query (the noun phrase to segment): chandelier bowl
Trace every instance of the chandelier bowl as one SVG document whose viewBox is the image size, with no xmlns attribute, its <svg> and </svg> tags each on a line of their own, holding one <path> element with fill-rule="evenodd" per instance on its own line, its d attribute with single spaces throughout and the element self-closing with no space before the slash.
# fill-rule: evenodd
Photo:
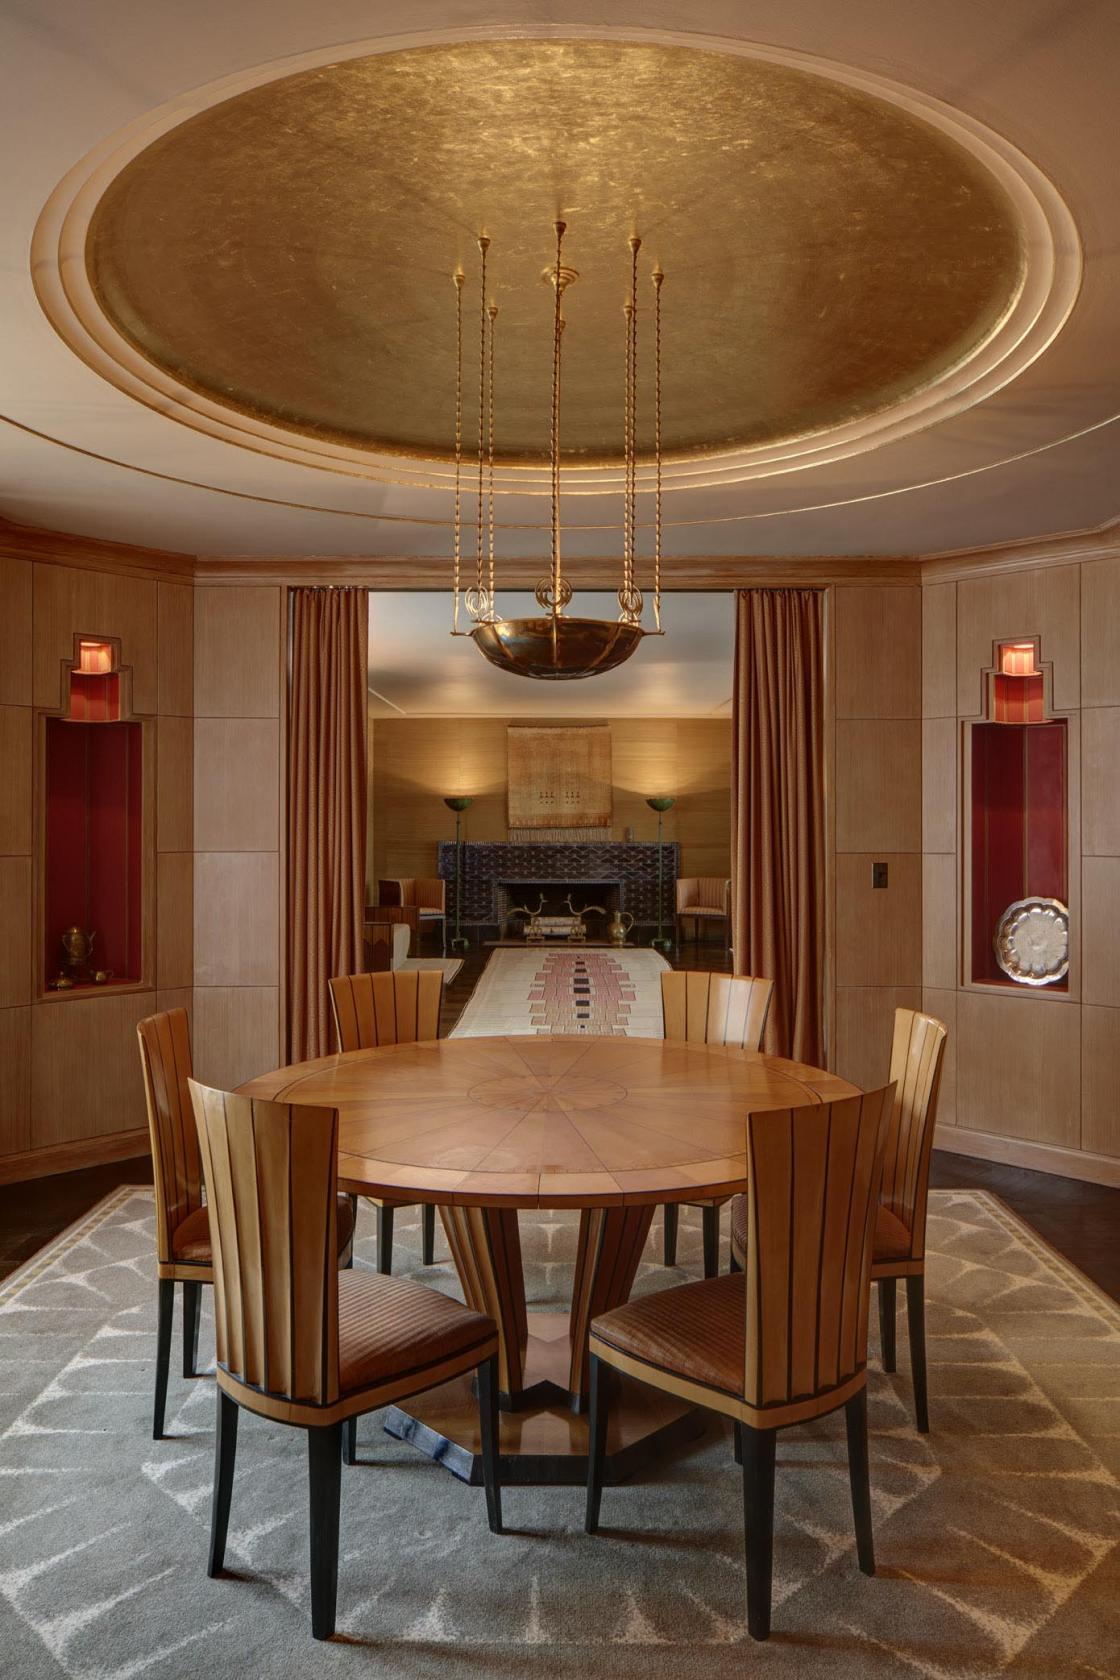
<svg viewBox="0 0 1120 1680">
<path fill-rule="evenodd" d="M 647 632 L 637 623 L 585 618 L 554 616 L 482 622 L 469 631 L 479 650 L 493 665 L 520 676 L 546 680 L 573 680 L 589 677 L 615 668 L 630 658 Z"/>
</svg>

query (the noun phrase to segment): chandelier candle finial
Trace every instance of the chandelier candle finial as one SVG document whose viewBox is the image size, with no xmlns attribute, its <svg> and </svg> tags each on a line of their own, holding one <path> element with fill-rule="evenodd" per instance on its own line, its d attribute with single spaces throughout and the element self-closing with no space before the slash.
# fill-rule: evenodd
<svg viewBox="0 0 1120 1680">
<path fill-rule="evenodd" d="M 655 405 L 656 412 L 657 496 L 654 551 L 655 628 L 642 625 L 643 597 L 636 581 L 637 492 L 638 266 L 641 238 L 630 235 L 629 295 L 626 302 L 626 369 L 624 419 L 624 508 L 622 583 L 618 592 L 619 618 L 612 620 L 564 616 L 574 593 L 562 570 L 561 483 L 561 407 L 565 292 L 580 276 L 562 260 L 566 223 L 559 216 L 554 223 L 555 259 L 541 277 L 552 289 L 552 368 L 549 437 L 551 519 L 549 575 L 538 584 L 534 595 L 544 617 L 501 619 L 496 608 L 495 545 L 495 406 L 494 339 L 497 304 L 487 298 L 487 236 L 480 234 L 480 310 L 477 583 L 465 598 L 474 625 L 468 632 L 488 661 L 511 673 L 543 680 L 573 680 L 613 669 L 630 657 L 646 634 L 660 634 L 661 477 L 660 448 L 660 268 L 655 273 L 657 342 Z M 457 475 L 461 451 L 461 284 L 457 278 L 459 368 L 456 390 Z M 456 603 L 453 634 L 458 633 L 461 501 L 457 490 L 455 512 L 455 577 Z"/>
</svg>

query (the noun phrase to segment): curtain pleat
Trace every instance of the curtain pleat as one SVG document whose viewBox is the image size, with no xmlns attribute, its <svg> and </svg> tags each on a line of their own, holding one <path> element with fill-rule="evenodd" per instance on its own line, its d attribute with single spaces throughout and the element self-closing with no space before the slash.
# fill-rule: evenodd
<svg viewBox="0 0 1120 1680">
<path fill-rule="evenodd" d="M 289 701 L 288 902 L 288 979 L 289 1059 L 301 1060 L 326 1054 L 333 1048 L 328 997 L 328 979 L 361 969 L 365 866 L 368 593 L 359 589 L 293 589 Z"/>
<path fill-rule="evenodd" d="M 766 1050 L 819 1066 L 824 1060 L 823 1007 L 825 947 L 824 676 L 823 593 L 815 590 L 751 589 L 738 595 L 733 711 L 732 844 L 733 951 L 735 972 L 773 979 L 774 991 L 765 1037 Z"/>
</svg>

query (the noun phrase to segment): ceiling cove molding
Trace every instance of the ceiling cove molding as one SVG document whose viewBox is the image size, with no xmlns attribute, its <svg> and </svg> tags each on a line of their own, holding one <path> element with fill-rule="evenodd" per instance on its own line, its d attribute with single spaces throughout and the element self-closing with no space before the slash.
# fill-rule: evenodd
<svg viewBox="0 0 1120 1680">
<path fill-rule="evenodd" d="M 908 558 L 751 557 L 703 556 L 663 561 L 663 588 L 667 591 L 723 591 L 751 587 L 811 587 L 861 585 L 919 586 L 921 579 L 918 561 Z M 207 584 L 269 582 L 297 585 L 339 583 L 386 590 L 404 590 L 451 594 L 451 568 L 447 559 L 426 557 L 326 557 L 245 559 L 234 556 L 200 556 L 195 577 Z M 575 588 L 615 590 L 618 580 L 618 558 L 573 558 L 565 562 L 565 573 Z M 533 589 L 540 576 L 540 561 L 503 559 L 501 589 Z"/>
<path fill-rule="evenodd" d="M 125 543 L 51 529 L 20 525 L 0 517 L 0 556 L 40 563 L 150 578 L 159 581 L 193 582 L 197 575 L 197 558 L 192 554 Z"/>
<path fill-rule="evenodd" d="M 453 470 L 448 464 L 377 453 L 302 436 L 225 407 L 179 382 L 140 353 L 108 320 L 94 292 L 85 261 L 87 234 L 95 208 L 112 179 L 145 148 L 199 112 L 269 81 L 350 58 L 452 41 L 551 39 L 622 41 L 684 46 L 789 65 L 854 87 L 902 108 L 970 152 L 1000 184 L 1018 212 L 1026 261 L 1019 292 L 976 352 L 890 409 L 819 433 L 666 467 L 665 490 L 691 489 L 798 471 L 850 457 L 951 418 L 998 392 L 1035 361 L 1059 333 L 1076 301 L 1081 281 L 1081 249 L 1072 215 L 1050 179 L 1015 146 L 965 113 L 915 89 L 848 65 L 754 42 L 688 32 L 607 26 L 488 26 L 385 36 L 290 57 L 227 76 L 169 102 L 110 136 L 71 169 L 46 202 L 32 242 L 32 272 L 40 303 L 58 334 L 91 369 L 137 402 L 213 438 L 279 459 L 397 486 L 450 488 Z M 565 490 L 570 493 L 607 494 L 621 482 L 620 469 L 564 468 Z M 501 493 L 549 494 L 550 482 L 544 468 L 508 466 L 495 476 Z"/>
<path fill-rule="evenodd" d="M 1097 528 L 1056 534 L 975 549 L 950 551 L 926 557 L 920 562 L 920 580 L 925 585 L 1010 571 L 1038 569 L 1120 557 L 1120 518 Z"/>
</svg>

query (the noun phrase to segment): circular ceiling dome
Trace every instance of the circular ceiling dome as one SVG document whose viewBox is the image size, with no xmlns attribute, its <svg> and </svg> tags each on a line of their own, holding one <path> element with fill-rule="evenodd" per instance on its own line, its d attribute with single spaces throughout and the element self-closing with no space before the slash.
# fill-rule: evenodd
<svg viewBox="0 0 1120 1680">
<path fill-rule="evenodd" d="M 565 295 L 563 444 L 572 466 L 621 460 L 629 234 L 641 234 L 640 445 L 652 439 L 650 269 L 663 265 L 665 452 L 685 462 L 809 438 L 897 408 L 969 361 L 1006 319 L 1022 286 L 1026 259 L 1020 219 L 1007 191 L 974 152 L 913 110 L 844 80 L 770 58 L 669 44 L 523 39 L 438 44 L 352 57 L 276 76 L 206 106 L 130 155 L 101 192 L 84 229 L 85 276 L 101 312 L 148 365 L 209 404 L 281 432 L 376 455 L 446 461 L 454 441 L 456 264 L 467 270 L 465 437 L 477 437 L 478 232 L 488 233 L 491 292 L 499 308 L 496 338 L 497 458 L 534 467 L 547 458 L 552 298 L 540 277 L 552 258 L 554 217 L 568 221 L 564 258 L 581 276 Z"/>
</svg>

